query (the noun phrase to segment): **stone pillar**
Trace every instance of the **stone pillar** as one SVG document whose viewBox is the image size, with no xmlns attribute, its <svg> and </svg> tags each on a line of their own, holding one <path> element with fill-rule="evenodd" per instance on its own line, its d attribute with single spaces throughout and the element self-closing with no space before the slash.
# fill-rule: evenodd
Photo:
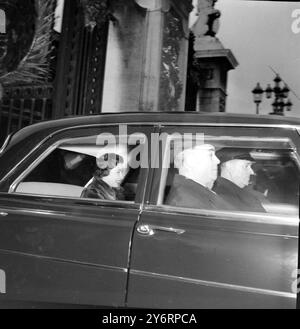
<svg viewBox="0 0 300 329">
<path fill-rule="evenodd" d="M 111 0 L 111 7 L 112 13 L 116 20 L 110 23 L 109 30 L 105 72 L 102 111 L 107 112 L 136 111 L 154 111 L 163 110 L 167 111 L 183 109 L 187 63 L 188 37 L 188 19 L 192 6 L 192 0 Z"/>
<path fill-rule="evenodd" d="M 227 81 L 228 71 L 235 68 L 238 64 L 231 50 L 224 48 L 218 39 L 213 40 L 213 42 L 207 39 L 207 44 L 203 43 L 200 50 L 196 49 L 194 62 L 194 66 L 198 73 L 198 87 L 196 111 L 213 112 L 225 112 L 226 108 L 227 86 Z"/>
<path fill-rule="evenodd" d="M 221 15 L 220 11 L 214 8 L 215 0 L 198 0 L 198 19 L 191 28 L 195 37 L 194 42 L 194 55 L 193 70 L 196 77 L 198 89 L 196 97 L 196 110 L 207 112 L 225 112 L 226 108 L 227 84 L 227 79 L 228 71 L 238 67 L 238 62 L 230 49 L 225 49 L 220 40 L 216 37 L 219 27 L 219 19 Z"/>
</svg>

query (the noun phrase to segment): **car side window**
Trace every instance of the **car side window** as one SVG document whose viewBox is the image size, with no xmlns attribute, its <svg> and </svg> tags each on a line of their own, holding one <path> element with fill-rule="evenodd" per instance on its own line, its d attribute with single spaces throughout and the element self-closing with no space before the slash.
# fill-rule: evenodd
<svg viewBox="0 0 300 329">
<path fill-rule="evenodd" d="M 135 198 L 141 170 L 139 165 L 133 165 L 140 162 L 136 158 L 142 153 L 145 140 L 143 134 L 137 134 L 134 138 L 130 136 L 130 145 L 128 136 L 107 133 L 103 134 L 84 137 L 79 137 L 61 140 L 53 145 L 42 154 L 31 167 L 20 176 L 11 188 L 10 193 L 15 193 L 52 196 L 72 198 L 93 199 L 108 201 L 115 201 L 134 202 Z M 140 153 L 135 152 L 138 147 Z"/>
<path fill-rule="evenodd" d="M 168 136 L 165 143 L 158 200 L 158 205 L 182 208 L 224 211 L 234 211 L 250 213 L 265 213 L 280 214 L 298 216 L 299 188 L 299 165 L 294 145 L 288 138 L 254 138 L 226 136 L 209 136 L 201 134 L 197 137 L 188 135 L 182 136 Z"/>
</svg>

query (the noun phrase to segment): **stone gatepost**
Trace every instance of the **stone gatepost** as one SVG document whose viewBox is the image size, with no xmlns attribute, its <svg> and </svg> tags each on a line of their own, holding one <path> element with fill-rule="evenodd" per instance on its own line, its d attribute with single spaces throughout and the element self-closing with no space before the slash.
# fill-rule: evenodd
<svg viewBox="0 0 300 329">
<path fill-rule="evenodd" d="M 102 112 L 145 111 L 165 111 L 184 110 L 184 102 L 187 65 L 188 39 L 189 34 L 188 25 L 189 14 L 192 9 L 192 0 L 111 0 L 111 11 L 114 18 L 110 23 L 107 47 L 102 108 Z"/>
<path fill-rule="evenodd" d="M 221 15 L 220 11 L 214 8 L 216 0 L 198 0 L 197 11 L 198 18 L 191 28 L 194 35 L 194 58 L 193 69 L 196 77 L 198 89 L 196 103 L 196 111 L 213 112 L 225 112 L 226 108 L 227 84 L 227 79 L 228 71 L 234 69 L 238 66 L 238 62 L 230 49 L 225 49 L 220 40 L 216 37 L 219 27 L 219 20 Z"/>
</svg>

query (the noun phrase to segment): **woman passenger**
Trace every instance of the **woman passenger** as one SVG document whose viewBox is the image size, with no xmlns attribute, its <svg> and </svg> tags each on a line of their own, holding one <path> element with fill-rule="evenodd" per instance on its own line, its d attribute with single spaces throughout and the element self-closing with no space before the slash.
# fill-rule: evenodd
<svg viewBox="0 0 300 329">
<path fill-rule="evenodd" d="M 124 190 L 121 186 L 124 179 L 128 172 L 127 164 L 124 162 L 124 158 L 120 155 L 115 153 L 106 153 L 97 159 L 97 168 L 93 176 L 93 180 L 83 191 L 80 198 L 90 198 L 108 200 L 125 200 Z"/>
</svg>

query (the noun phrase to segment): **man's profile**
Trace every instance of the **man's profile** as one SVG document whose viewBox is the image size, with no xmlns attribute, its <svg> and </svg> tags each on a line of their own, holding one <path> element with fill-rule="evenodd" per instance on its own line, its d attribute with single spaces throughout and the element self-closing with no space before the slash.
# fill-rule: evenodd
<svg viewBox="0 0 300 329">
<path fill-rule="evenodd" d="M 221 162 L 220 166 L 221 176 L 217 179 L 213 190 L 225 200 L 234 206 L 236 210 L 241 211 L 266 212 L 259 199 L 252 193 L 245 188 L 250 184 L 250 177 L 255 174 L 252 168 L 252 165 L 255 161 L 249 152 L 243 149 L 229 148 L 223 148 L 216 153 Z"/>
<path fill-rule="evenodd" d="M 175 175 L 174 180 L 166 200 L 165 204 L 173 206 L 190 208 L 214 210 L 226 210 L 233 209 L 224 200 L 211 190 L 217 177 L 219 161 L 215 154 L 215 150 L 214 146 L 208 144 L 204 144 L 180 152 L 175 158 L 174 163 L 175 167 L 178 168 L 179 174 Z"/>
</svg>

